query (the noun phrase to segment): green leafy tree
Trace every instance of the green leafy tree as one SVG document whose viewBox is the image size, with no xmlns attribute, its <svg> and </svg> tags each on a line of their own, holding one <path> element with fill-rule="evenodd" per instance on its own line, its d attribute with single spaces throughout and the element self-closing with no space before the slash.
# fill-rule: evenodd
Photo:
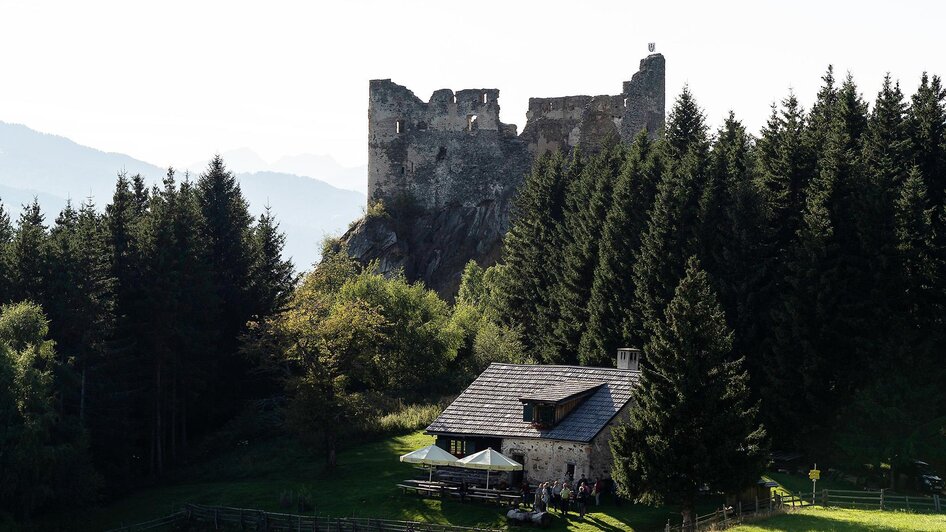
<svg viewBox="0 0 946 532">
<path fill-rule="evenodd" d="M 717 492 L 735 493 L 756 481 L 765 466 L 765 432 L 755 419 L 759 407 L 749 399 L 748 375 L 742 367 L 742 359 L 732 356 L 732 332 L 727 328 L 724 314 L 705 274 L 694 257 L 688 261 L 686 272 L 665 312 L 665 318 L 655 325 L 652 339 L 645 347 L 640 384 L 634 395 L 635 404 L 629 419 L 616 427 L 611 442 L 614 464 L 613 474 L 625 495 L 655 505 L 669 503 L 682 505 L 685 524 L 692 527 L 696 497 L 704 485 Z"/>
<path fill-rule="evenodd" d="M 62 414 L 57 393 L 57 381 L 65 376 L 71 369 L 58 361 L 53 342 L 48 339 L 48 322 L 40 307 L 33 303 L 26 302 L 4 306 L 0 312 L 0 479 L 0 508 L 23 520 L 43 509 L 79 506 L 92 500 L 100 483 L 89 461 L 85 434 L 74 417 Z"/>
</svg>

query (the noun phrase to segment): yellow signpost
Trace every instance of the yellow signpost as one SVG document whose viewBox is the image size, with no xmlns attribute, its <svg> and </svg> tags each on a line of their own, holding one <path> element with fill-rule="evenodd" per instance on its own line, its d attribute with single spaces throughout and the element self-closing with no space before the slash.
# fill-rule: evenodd
<svg viewBox="0 0 946 532">
<path fill-rule="evenodd" d="M 811 479 L 813 484 L 812 491 L 812 504 L 816 503 L 815 502 L 816 487 L 816 483 L 820 478 L 820 471 L 817 467 L 816 463 L 813 468 L 809 472 L 809 479 Z"/>
</svg>

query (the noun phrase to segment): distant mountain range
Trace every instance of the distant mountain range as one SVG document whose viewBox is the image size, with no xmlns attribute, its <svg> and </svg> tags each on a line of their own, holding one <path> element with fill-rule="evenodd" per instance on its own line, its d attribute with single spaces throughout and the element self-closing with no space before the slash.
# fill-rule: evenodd
<svg viewBox="0 0 946 532">
<path fill-rule="evenodd" d="M 271 165 L 249 150 L 243 149 L 221 154 L 228 167 L 236 174 L 253 215 L 258 215 L 269 204 L 287 237 L 285 254 L 291 257 L 298 270 L 306 270 L 318 259 L 321 240 L 327 235 L 340 235 L 352 221 L 360 217 L 367 200 L 362 191 L 344 189 L 332 185 L 366 184 L 365 168 L 344 168 L 328 157 L 305 154 L 281 159 Z M 22 205 L 37 198 L 45 213 L 47 223 L 51 223 L 70 197 L 75 205 L 90 197 L 100 209 L 111 200 L 117 174 L 124 170 L 128 175 L 141 174 L 150 184 L 159 183 L 166 170 L 123 154 L 105 152 L 80 145 L 64 137 L 41 133 L 22 125 L 0 122 L 0 198 L 15 219 Z M 195 176 L 207 166 L 204 162 L 186 166 Z"/>
</svg>

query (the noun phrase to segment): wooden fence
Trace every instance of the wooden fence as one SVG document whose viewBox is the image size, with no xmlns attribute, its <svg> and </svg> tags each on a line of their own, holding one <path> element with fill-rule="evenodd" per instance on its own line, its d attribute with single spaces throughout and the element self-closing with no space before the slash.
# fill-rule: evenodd
<svg viewBox="0 0 946 532">
<path fill-rule="evenodd" d="M 469 532 L 499 532 L 498 529 L 477 528 L 418 522 L 354 517 L 337 517 L 313 516 L 268 512 L 258 510 L 186 504 L 181 512 L 148 522 L 115 529 L 108 532 L 134 532 L 157 529 L 181 522 L 206 523 L 208 529 L 234 529 L 264 532 Z"/>
<path fill-rule="evenodd" d="M 923 496 L 898 495 L 882 489 L 880 490 L 823 490 L 816 495 L 817 503 L 826 506 L 890 510 L 903 510 L 923 512 L 943 512 L 946 506 L 939 495 Z"/>
<path fill-rule="evenodd" d="M 733 507 L 723 507 L 711 513 L 697 516 L 692 526 L 688 528 L 682 523 L 678 525 L 673 525 L 668 521 L 665 527 L 665 532 L 683 532 L 690 530 L 724 529 L 751 519 L 763 518 L 793 508 L 798 508 L 812 505 L 810 498 L 806 500 L 799 496 L 791 495 L 775 495 L 767 499 L 757 499 L 752 503 L 747 504 L 739 503 Z"/>
</svg>

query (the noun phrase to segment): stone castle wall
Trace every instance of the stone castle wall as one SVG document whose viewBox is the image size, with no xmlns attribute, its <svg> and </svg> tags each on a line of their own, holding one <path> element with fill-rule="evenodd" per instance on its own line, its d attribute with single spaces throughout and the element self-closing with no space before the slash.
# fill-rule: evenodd
<svg viewBox="0 0 946 532">
<path fill-rule="evenodd" d="M 420 280 L 449 300 L 456 294 L 463 269 L 471 258 L 486 267 L 499 259 L 502 239 L 509 225 L 511 199 L 538 155 L 554 150 L 567 151 L 577 146 L 592 153 L 610 136 L 628 143 L 642 128 L 655 135 L 664 125 L 664 57 L 655 53 L 640 61 L 640 70 L 623 84 L 621 95 L 532 98 L 529 103 L 526 125 L 518 135 L 515 125 L 501 123 L 498 89 L 437 90 L 426 103 L 408 89 L 389 80 L 372 80 L 369 86 L 369 127 L 368 202 L 383 202 L 387 216 L 366 217 L 355 223 L 341 239 L 351 255 L 366 264 L 376 260 L 382 273 L 403 272 L 410 281 Z"/>
<path fill-rule="evenodd" d="M 520 136 L 515 125 L 502 123 L 499 118 L 499 89 L 437 90 L 426 103 L 406 88 L 389 80 L 372 80 L 369 87 L 369 200 L 391 203 L 398 198 L 408 197 L 426 210 L 455 206 L 473 207 L 484 201 L 501 199 L 513 194 L 536 157 L 553 150 L 567 151 L 578 146 L 593 152 L 609 137 L 629 142 L 642 128 L 655 135 L 664 124 L 664 84 L 665 60 L 661 54 L 653 54 L 640 61 L 640 70 L 624 83 L 621 95 L 530 98 L 526 126 Z"/>
</svg>

